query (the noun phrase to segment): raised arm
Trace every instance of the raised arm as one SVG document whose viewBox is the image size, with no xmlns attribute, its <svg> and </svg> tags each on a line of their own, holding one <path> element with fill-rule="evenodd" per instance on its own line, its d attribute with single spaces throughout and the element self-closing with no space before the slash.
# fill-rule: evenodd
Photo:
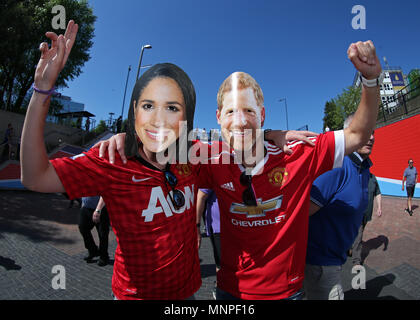
<svg viewBox="0 0 420 320">
<path fill-rule="evenodd" d="M 368 141 L 370 136 L 375 128 L 378 113 L 379 103 L 379 85 L 377 81 L 377 85 L 373 87 L 369 87 L 362 85 L 362 90 L 361 101 L 348 128 L 344 129 L 345 145 L 345 155 L 349 154 L 361 147 Z M 357 70 L 361 73 L 363 77 L 369 80 L 378 79 L 381 74 L 381 66 L 373 44 L 371 40 L 364 42 L 358 42 L 350 45 L 347 53 L 349 58 Z"/>
<path fill-rule="evenodd" d="M 29 104 L 26 115 L 22 133 L 21 154 L 21 181 L 28 189 L 40 192 L 65 192 L 64 188 L 60 180 L 53 167 L 49 162 L 44 142 L 44 134 L 45 119 L 48 112 L 50 101 L 50 95 L 44 92 L 52 90 L 60 72 L 63 69 L 75 40 L 78 29 L 78 25 L 71 20 L 68 24 L 65 34 L 58 36 L 52 32 L 47 32 L 46 36 L 52 41 L 51 48 L 48 48 L 48 44 L 44 41 L 40 46 L 41 56 L 35 72 L 34 91 Z"/>
</svg>

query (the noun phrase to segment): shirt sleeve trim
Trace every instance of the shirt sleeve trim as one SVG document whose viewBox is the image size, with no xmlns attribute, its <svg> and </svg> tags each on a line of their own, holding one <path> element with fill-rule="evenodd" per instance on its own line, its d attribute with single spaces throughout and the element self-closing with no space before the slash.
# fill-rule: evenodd
<svg viewBox="0 0 420 320">
<path fill-rule="evenodd" d="M 321 208 L 325 206 L 324 205 L 312 196 L 310 197 L 310 201 L 311 201 Z"/>
<path fill-rule="evenodd" d="M 338 168 L 342 167 L 345 154 L 345 146 L 344 131 L 342 130 L 337 130 L 339 131 L 334 131 L 335 145 L 334 163 L 333 168 Z"/>
</svg>

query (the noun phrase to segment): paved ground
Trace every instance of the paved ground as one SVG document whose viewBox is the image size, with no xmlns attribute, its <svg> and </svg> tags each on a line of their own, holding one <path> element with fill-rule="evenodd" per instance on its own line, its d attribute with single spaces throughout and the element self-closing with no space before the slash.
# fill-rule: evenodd
<svg viewBox="0 0 420 320">
<path fill-rule="evenodd" d="M 114 234 L 110 234 L 110 248 L 111 264 L 100 268 L 96 263 L 88 264 L 82 260 L 86 253 L 77 225 L 79 208 L 67 209 L 69 201 L 59 194 L 45 194 L 17 191 L 0 191 L 0 300 L 74 300 L 78 299 L 97 300 L 111 300 L 111 283 L 113 256 L 116 246 Z M 379 218 L 375 216 L 366 228 L 364 236 L 364 248 L 366 279 L 366 289 L 353 290 L 351 284 L 353 277 L 350 260 L 346 263 L 343 274 L 344 286 L 346 299 L 389 299 L 420 300 L 420 207 L 420 201 L 415 201 L 416 208 L 412 217 L 402 211 L 405 206 L 405 199 L 383 197 L 383 216 Z M 203 285 L 196 294 L 196 298 L 202 300 L 212 299 L 212 291 L 215 280 L 215 270 L 209 238 L 203 238 L 200 254 Z M 58 284 L 56 276 L 62 274 L 61 270 L 55 270 L 54 266 L 63 266 L 66 274 L 65 289 L 54 289 L 52 284 Z"/>
</svg>

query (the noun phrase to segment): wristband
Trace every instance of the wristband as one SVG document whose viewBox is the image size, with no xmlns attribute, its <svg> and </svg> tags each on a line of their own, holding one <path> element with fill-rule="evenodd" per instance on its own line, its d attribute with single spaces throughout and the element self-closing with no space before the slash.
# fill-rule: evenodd
<svg viewBox="0 0 420 320">
<path fill-rule="evenodd" d="M 368 80 L 369 79 L 364 78 L 363 75 L 360 75 L 360 80 L 363 84 L 364 86 L 369 87 L 374 87 L 378 86 L 382 83 L 384 76 L 382 72 L 377 78 Z"/>
<path fill-rule="evenodd" d="M 44 102 L 51 96 L 60 96 L 62 95 L 54 90 L 57 88 L 53 87 L 52 89 L 48 90 L 42 90 L 36 87 L 34 83 L 32 86 L 32 87 L 35 92 L 42 94 L 47 95 L 46 100 L 45 98 Z"/>
<path fill-rule="evenodd" d="M 95 214 L 96 212 L 100 214 L 101 214 L 101 211 L 99 210 L 95 210 Z"/>
<path fill-rule="evenodd" d="M 268 139 L 266 137 L 266 133 L 270 132 L 273 130 L 271 129 L 265 129 L 264 132 L 264 141 L 268 141 Z"/>
</svg>

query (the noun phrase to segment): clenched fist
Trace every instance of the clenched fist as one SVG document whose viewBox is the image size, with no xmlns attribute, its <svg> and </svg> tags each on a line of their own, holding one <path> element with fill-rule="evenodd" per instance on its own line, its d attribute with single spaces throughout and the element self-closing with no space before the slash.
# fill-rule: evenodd
<svg viewBox="0 0 420 320">
<path fill-rule="evenodd" d="M 380 62 L 376 54 L 376 51 L 372 41 L 369 40 L 365 42 L 360 41 L 356 43 L 352 43 L 349 47 L 347 53 L 349 58 L 357 70 L 360 71 L 364 78 L 369 79 L 373 79 L 378 78 L 381 72 L 381 67 Z"/>
</svg>

